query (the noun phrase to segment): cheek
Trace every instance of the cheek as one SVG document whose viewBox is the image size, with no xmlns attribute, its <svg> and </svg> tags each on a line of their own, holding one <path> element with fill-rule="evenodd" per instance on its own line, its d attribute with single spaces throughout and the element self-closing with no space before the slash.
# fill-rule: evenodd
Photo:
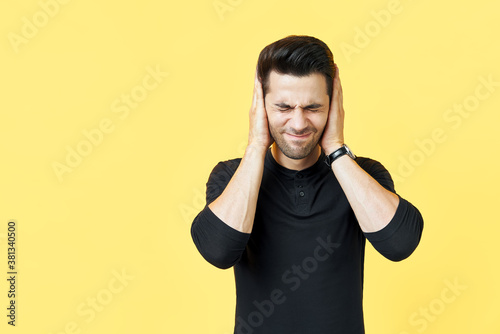
<svg viewBox="0 0 500 334">
<path fill-rule="evenodd" d="M 312 121 L 316 129 L 321 130 L 322 130 L 325 128 L 328 118 L 326 113 L 322 113 L 315 116 Z"/>
<path fill-rule="evenodd" d="M 288 119 L 285 114 L 273 112 L 269 113 L 268 112 L 268 117 L 269 125 L 275 128 L 277 128 L 281 127 L 285 125 Z"/>
</svg>

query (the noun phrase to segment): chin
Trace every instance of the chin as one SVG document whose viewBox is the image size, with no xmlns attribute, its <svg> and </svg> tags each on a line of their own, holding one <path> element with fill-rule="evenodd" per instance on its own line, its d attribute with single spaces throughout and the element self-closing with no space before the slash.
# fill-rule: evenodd
<svg viewBox="0 0 500 334">
<path fill-rule="evenodd" d="M 286 141 L 285 144 L 280 144 L 277 140 L 275 143 L 282 153 L 287 157 L 294 160 L 299 160 L 303 159 L 307 157 L 313 153 L 318 143 L 314 143 L 314 145 L 310 144 L 306 144 L 301 147 L 294 147 L 294 145 L 289 145 Z"/>
</svg>

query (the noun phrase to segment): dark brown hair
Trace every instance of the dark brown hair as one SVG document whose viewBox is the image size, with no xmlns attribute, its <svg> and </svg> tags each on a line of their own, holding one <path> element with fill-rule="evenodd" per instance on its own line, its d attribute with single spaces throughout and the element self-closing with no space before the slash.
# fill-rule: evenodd
<svg viewBox="0 0 500 334">
<path fill-rule="evenodd" d="M 335 68 L 332 53 L 328 46 L 323 42 L 315 37 L 299 35 L 291 35 L 266 46 L 260 53 L 257 66 L 257 70 L 259 78 L 262 83 L 264 97 L 268 89 L 268 80 L 270 72 L 273 70 L 281 74 L 288 74 L 300 77 L 309 75 L 313 73 L 319 73 L 324 75 L 327 83 L 327 93 L 331 101 L 332 96 L 333 80 Z"/>
</svg>

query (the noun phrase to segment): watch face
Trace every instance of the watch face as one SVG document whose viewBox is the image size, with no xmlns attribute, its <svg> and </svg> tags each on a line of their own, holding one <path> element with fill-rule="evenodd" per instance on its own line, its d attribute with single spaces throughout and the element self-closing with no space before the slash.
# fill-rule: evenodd
<svg viewBox="0 0 500 334">
<path fill-rule="evenodd" d="M 344 146 L 346 149 L 347 153 L 352 159 L 356 159 L 356 157 L 346 144 L 344 144 Z"/>
</svg>

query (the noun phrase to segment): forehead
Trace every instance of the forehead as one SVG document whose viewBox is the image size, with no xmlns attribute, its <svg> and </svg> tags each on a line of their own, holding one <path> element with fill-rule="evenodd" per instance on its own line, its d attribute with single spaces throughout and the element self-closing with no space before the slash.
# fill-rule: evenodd
<svg viewBox="0 0 500 334">
<path fill-rule="evenodd" d="M 306 76 L 300 77 L 288 74 L 281 74 L 275 71 L 272 71 L 269 76 L 268 87 L 266 98 L 269 98 L 275 102 L 279 100 L 283 101 L 299 103 L 304 103 L 317 102 L 324 99 L 328 99 L 326 79 L 322 73 L 312 73 Z"/>
</svg>

